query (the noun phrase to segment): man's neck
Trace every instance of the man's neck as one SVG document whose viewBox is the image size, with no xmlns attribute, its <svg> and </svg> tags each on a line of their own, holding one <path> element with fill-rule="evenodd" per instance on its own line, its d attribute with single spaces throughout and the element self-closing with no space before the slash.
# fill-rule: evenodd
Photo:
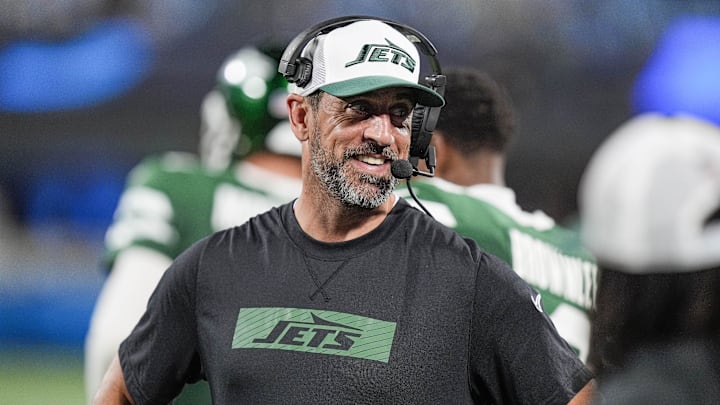
<svg viewBox="0 0 720 405">
<path fill-rule="evenodd" d="M 466 158 L 457 153 L 451 155 L 447 155 L 445 160 L 438 162 L 437 176 L 452 183 L 462 186 L 470 186 L 478 184 L 493 184 L 501 186 L 505 186 L 504 172 L 505 164 L 505 158 L 501 153 L 490 151 L 483 151 L 470 158 Z"/>
<path fill-rule="evenodd" d="M 382 223 L 394 206 L 397 196 L 393 193 L 385 202 L 375 209 L 370 209 L 348 206 L 335 199 L 328 196 L 326 191 L 317 190 L 304 186 L 301 196 L 294 205 L 294 210 L 297 221 L 305 233 L 317 240 L 325 242 L 340 242 L 355 239 L 372 231 Z"/>
</svg>

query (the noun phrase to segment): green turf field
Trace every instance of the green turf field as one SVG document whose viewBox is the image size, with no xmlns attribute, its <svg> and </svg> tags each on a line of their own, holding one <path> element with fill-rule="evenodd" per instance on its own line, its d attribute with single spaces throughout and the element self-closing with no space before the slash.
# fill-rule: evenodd
<svg viewBox="0 0 720 405">
<path fill-rule="evenodd" d="M 75 349 L 71 350 L 50 348 L 23 348 L 10 350 L 0 347 L 0 404 L 7 405 L 80 405 L 85 404 L 83 381 L 83 370 L 82 353 Z"/>
</svg>

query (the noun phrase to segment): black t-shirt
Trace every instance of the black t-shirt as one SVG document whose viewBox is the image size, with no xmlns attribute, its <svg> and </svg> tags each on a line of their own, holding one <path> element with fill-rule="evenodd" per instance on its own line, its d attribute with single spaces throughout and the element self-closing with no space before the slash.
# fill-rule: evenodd
<svg viewBox="0 0 720 405">
<path fill-rule="evenodd" d="M 321 243 L 301 231 L 290 203 L 260 215 L 241 226 L 213 234 L 189 248 L 169 268 L 149 301 L 147 312 L 129 338 L 120 346 L 120 360 L 128 388 L 137 405 L 169 403 L 187 382 L 207 378 L 215 404 L 263 403 L 304 404 L 341 403 L 370 404 L 470 403 L 565 404 L 592 376 L 558 335 L 548 317 L 541 312 L 537 292 L 518 277 L 507 264 L 400 200 L 382 224 L 372 232 L 348 242 Z"/>
</svg>

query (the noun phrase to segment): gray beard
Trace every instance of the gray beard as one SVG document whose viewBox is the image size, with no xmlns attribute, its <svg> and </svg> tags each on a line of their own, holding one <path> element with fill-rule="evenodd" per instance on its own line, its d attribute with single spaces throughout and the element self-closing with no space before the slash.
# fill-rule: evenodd
<svg viewBox="0 0 720 405">
<path fill-rule="evenodd" d="M 371 176 L 365 173 L 359 174 L 359 181 L 354 182 L 348 178 L 348 173 L 343 169 L 347 161 L 353 157 L 363 153 L 375 152 L 377 148 L 368 145 L 359 150 L 346 151 L 341 161 L 335 161 L 332 155 L 327 153 L 323 150 L 319 140 L 319 129 L 315 127 L 315 133 L 311 142 L 311 168 L 320 181 L 333 197 L 341 201 L 344 205 L 369 209 L 377 208 L 390 197 L 399 181 L 394 176 L 384 177 Z M 382 153 L 391 158 L 397 158 L 389 148 L 385 148 Z"/>
</svg>

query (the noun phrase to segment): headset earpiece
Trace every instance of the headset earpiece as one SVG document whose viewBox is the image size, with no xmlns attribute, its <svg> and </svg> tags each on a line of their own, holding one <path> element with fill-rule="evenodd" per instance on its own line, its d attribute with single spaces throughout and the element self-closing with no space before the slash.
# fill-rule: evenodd
<svg viewBox="0 0 720 405">
<path fill-rule="evenodd" d="M 428 108 L 428 107 L 418 105 L 415 108 L 412 115 L 411 139 L 410 154 L 411 157 L 424 158 L 429 141 L 426 143 L 427 134 L 423 133 L 423 129 L 425 118 Z M 412 162 L 415 167 L 417 162 Z"/>
<path fill-rule="evenodd" d="M 411 135 L 410 157 L 409 160 L 418 174 L 429 176 L 434 176 L 435 159 L 434 151 L 430 145 L 433 133 L 442 107 L 430 107 L 418 105 L 413 112 Z M 444 93 L 446 82 L 446 76 L 436 73 L 431 76 L 426 78 L 427 83 L 430 88 L 442 96 Z M 425 160 L 430 173 L 418 172 L 418 164 L 420 159 Z"/>
<path fill-rule="evenodd" d="M 303 57 L 298 57 L 296 60 L 296 66 L 297 66 L 295 74 L 293 78 L 293 82 L 299 87 L 303 87 L 309 83 L 311 79 L 312 75 L 312 62 L 310 59 Z"/>
<path fill-rule="evenodd" d="M 294 83 L 300 87 L 304 86 L 311 80 L 312 66 L 312 62 L 309 58 L 302 57 L 302 52 L 306 45 L 316 37 L 326 33 L 336 28 L 358 21 L 372 19 L 378 19 L 373 17 L 357 16 L 350 16 L 348 17 L 340 17 L 324 21 L 306 29 L 296 36 L 288 45 L 285 49 L 280 59 L 278 70 L 286 79 L 289 83 Z"/>
</svg>

